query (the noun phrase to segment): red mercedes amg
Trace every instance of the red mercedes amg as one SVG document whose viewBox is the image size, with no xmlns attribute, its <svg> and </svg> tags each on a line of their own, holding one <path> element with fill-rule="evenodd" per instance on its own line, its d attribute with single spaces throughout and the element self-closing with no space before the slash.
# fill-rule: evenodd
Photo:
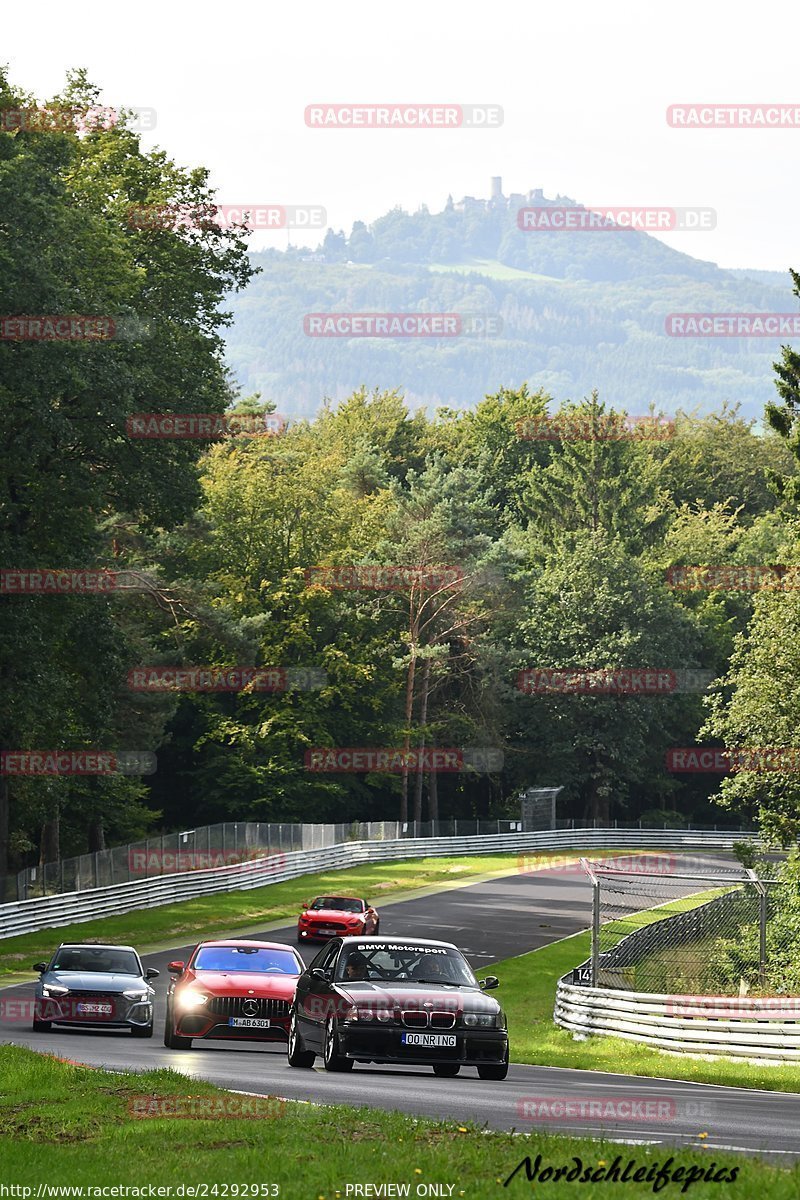
<svg viewBox="0 0 800 1200">
<path fill-rule="evenodd" d="M 298 922 L 297 939 L 299 944 L 316 940 L 327 940 L 332 937 L 373 935 L 379 932 L 380 921 L 378 913 L 366 900 L 343 895 L 322 895 L 310 901 L 304 901 Z"/>
<path fill-rule="evenodd" d="M 243 940 L 204 941 L 196 946 L 187 964 L 177 961 L 169 963 L 168 969 L 173 978 L 168 992 L 164 1044 L 171 1049 L 190 1049 L 194 1038 L 273 1041 L 287 1042 L 290 1003 L 294 996 L 297 980 L 305 965 L 293 948 L 277 943 Z"/>
</svg>

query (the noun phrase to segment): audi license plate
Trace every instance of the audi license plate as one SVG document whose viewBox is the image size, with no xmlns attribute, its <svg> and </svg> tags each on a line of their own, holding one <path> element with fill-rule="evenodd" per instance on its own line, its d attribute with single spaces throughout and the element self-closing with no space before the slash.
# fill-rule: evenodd
<svg viewBox="0 0 800 1200">
<path fill-rule="evenodd" d="M 456 1035 L 433 1033 L 410 1033 L 406 1032 L 401 1035 L 401 1040 L 403 1044 L 411 1046 L 432 1047 L 440 1047 L 455 1048 L 457 1043 Z"/>
<path fill-rule="evenodd" d="M 82 1014 L 94 1014 L 109 1015 L 113 1013 L 113 1007 L 111 1004 L 95 1003 L 85 1003 L 79 1002 L 77 1005 L 77 1011 Z"/>
<path fill-rule="evenodd" d="M 228 1022 L 229 1026 L 240 1028 L 253 1028 L 264 1029 L 269 1028 L 271 1023 L 269 1019 L 241 1017 L 231 1017 Z"/>
</svg>

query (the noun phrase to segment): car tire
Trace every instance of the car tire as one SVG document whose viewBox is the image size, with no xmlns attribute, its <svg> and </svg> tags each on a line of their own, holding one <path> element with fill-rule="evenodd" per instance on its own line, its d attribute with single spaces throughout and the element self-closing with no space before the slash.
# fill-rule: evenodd
<svg viewBox="0 0 800 1200">
<path fill-rule="evenodd" d="M 165 1029 L 164 1045 L 171 1049 L 188 1050 L 192 1048 L 192 1038 L 185 1037 L 177 1035 L 170 1029 Z"/>
<path fill-rule="evenodd" d="M 52 1031 L 52 1023 L 48 1021 L 43 1021 L 34 1017 L 32 1021 L 32 1028 L 33 1032 L 42 1033 L 47 1033 Z"/>
<path fill-rule="evenodd" d="M 498 1081 L 503 1080 L 507 1077 L 509 1068 L 509 1058 L 508 1049 L 506 1049 L 505 1060 L 501 1063 L 490 1063 L 479 1065 L 477 1069 L 479 1077 L 483 1080 L 493 1080 Z"/>
<path fill-rule="evenodd" d="M 144 1026 L 131 1026 L 131 1030 L 132 1036 L 139 1038 L 149 1038 L 153 1037 L 154 1027 L 152 1019 L 149 1024 Z"/>
<path fill-rule="evenodd" d="M 341 1072 L 351 1070 L 355 1061 L 339 1054 L 339 1042 L 335 1019 L 331 1016 L 326 1024 L 323 1059 L 325 1070 L 331 1072 Z"/>
<path fill-rule="evenodd" d="M 433 1065 L 433 1071 L 436 1076 L 448 1078 L 458 1076 L 460 1069 L 460 1064 L 456 1063 L 441 1063 Z"/>
<path fill-rule="evenodd" d="M 171 1005 L 168 1004 L 165 1023 L 164 1036 L 164 1044 L 167 1048 L 174 1049 L 191 1049 L 192 1043 L 192 1039 L 176 1035 L 174 1030 Z"/>
<path fill-rule="evenodd" d="M 310 1068 L 314 1066 L 316 1056 L 314 1052 L 305 1050 L 295 1017 L 293 1014 L 290 1024 L 287 1057 L 290 1066 L 300 1068 Z"/>
</svg>

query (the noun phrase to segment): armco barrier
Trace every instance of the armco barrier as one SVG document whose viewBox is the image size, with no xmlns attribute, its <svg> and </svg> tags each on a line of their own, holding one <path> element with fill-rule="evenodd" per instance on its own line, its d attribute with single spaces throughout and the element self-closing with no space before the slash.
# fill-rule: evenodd
<svg viewBox="0 0 800 1200">
<path fill-rule="evenodd" d="M 558 983 L 554 1016 L 557 1024 L 579 1036 L 598 1035 L 613 1036 L 681 1054 L 791 1062 L 800 1062 L 800 1000 L 787 998 L 782 1003 L 781 998 L 686 996 L 631 992 L 619 989 L 573 986 L 565 975 Z"/>
<path fill-rule="evenodd" d="M 289 880 L 310 873 L 396 859 L 523 852 L 610 849 L 730 850 L 735 841 L 758 838 L 756 834 L 735 831 L 719 832 L 644 830 L 636 829 L 582 829 L 444 838 L 403 839 L 373 842 L 349 842 L 318 849 L 282 854 L 217 868 L 163 876 L 95 889 L 38 898 L 0 905 L 0 938 L 52 928 L 220 892 L 247 890 L 269 883 Z"/>
</svg>

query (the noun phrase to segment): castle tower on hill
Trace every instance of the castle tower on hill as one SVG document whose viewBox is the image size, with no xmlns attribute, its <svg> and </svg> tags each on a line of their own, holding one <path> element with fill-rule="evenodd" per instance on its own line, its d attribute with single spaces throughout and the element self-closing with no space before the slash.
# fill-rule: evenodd
<svg viewBox="0 0 800 1200">
<path fill-rule="evenodd" d="M 502 187 L 502 177 L 491 177 L 491 190 L 490 194 L 492 200 L 500 200 L 503 198 Z"/>
</svg>

